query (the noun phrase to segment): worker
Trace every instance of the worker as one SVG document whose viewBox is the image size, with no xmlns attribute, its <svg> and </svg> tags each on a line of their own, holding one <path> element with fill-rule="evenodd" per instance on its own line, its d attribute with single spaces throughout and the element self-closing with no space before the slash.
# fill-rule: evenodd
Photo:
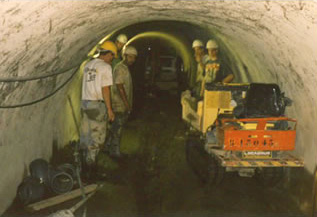
<svg viewBox="0 0 317 217">
<path fill-rule="evenodd" d="M 195 59 L 197 63 L 197 67 L 196 76 L 193 94 L 194 96 L 199 98 L 199 94 L 201 90 L 201 86 L 203 78 L 204 69 L 208 59 L 208 55 L 206 53 L 205 55 L 204 46 L 201 40 L 196 39 L 196 40 L 193 41 L 192 46 L 194 53 Z"/>
<path fill-rule="evenodd" d="M 230 83 L 234 78 L 234 77 L 233 73 L 229 72 L 224 63 L 220 60 L 219 55 L 219 48 L 217 42 L 212 39 L 207 42 L 206 47 L 208 51 L 208 54 L 209 58 L 206 63 L 202 82 L 202 86 L 200 94 L 200 96 L 203 96 L 204 91 L 206 82 L 207 83 Z"/>
<path fill-rule="evenodd" d="M 118 57 L 114 58 L 113 62 L 112 63 L 112 68 L 114 69 L 117 64 L 121 61 L 122 61 L 122 59 L 121 52 L 124 46 L 127 42 L 128 40 L 127 36 L 125 34 L 121 34 L 117 36 L 115 43 L 116 47 L 117 47 Z"/>
<path fill-rule="evenodd" d="M 109 136 L 105 145 L 105 151 L 109 151 L 110 156 L 116 157 L 120 157 L 120 142 L 122 133 L 122 129 L 125 124 L 132 109 L 132 99 L 133 91 L 132 78 L 130 73 L 129 68 L 136 60 L 137 54 L 137 50 L 132 46 L 126 46 L 123 50 L 123 60 L 115 66 L 113 74 L 114 78 L 114 84 L 111 89 L 112 106 L 116 117 L 110 128 L 110 132 Z"/>
<path fill-rule="evenodd" d="M 201 40 L 195 39 L 192 44 L 192 47 L 194 51 L 194 56 L 197 63 L 197 68 L 195 82 L 193 89 L 191 91 L 189 90 L 183 91 L 181 95 L 182 112 L 182 116 L 184 120 L 191 124 L 191 126 L 195 129 L 199 130 L 200 128 L 200 121 L 201 117 L 197 114 L 198 105 L 201 101 L 202 81 L 203 83 L 205 65 L 207 62 L 209 58 L 207 54 L 205 54 L 204 47 L 204 46 Z"/>
<path fill-rule="evenodd" d="M 117 48 L 112 41 L 105 41 L 97 50 L 98 52 L 94 59 L 90 60 L 85 66 L 83 72 L 82 90 L 81 111 L 81 129 L 80 142 L 83 153 L 83 168 L 88 173 L 93 173 L 96 161 L 96 157 L 101 147 L 105 143 L 107 124 L 108 120 L 113 121 L 115 117 L 111 104 L 111 92 L 110 87 L 113 83 L 111 63 L 114 57 L 117 56 Z"/>
</svg>

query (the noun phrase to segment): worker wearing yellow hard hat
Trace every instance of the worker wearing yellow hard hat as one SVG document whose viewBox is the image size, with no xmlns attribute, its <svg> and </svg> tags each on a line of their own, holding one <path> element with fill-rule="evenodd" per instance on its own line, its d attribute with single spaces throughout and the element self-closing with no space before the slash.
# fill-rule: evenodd
<svg viewBox="0 0 317 217">
<path fill-rule="evenodd" d="M 117 48 L 113 41 L 106 41 L 97 48 L 97 54 L 94 58 L 89 60 L 84 67 L 83 72 L 82 90 L 81 111 L 81 128 L 80 143 L 84 154 L 83 165 L 83 176 L 89 177 L 94 176 L 93 171 L 95 171 L 96 156 L 98 155 L 100 148 L 104 143 L 106 136 L 108 121 L 113 121 L 115 117 L 111 104 L 111 95 L 110 88 L 113 84 L 112 69 L 111 64 L 115 56 L 117 56 Z"/>
</svg>

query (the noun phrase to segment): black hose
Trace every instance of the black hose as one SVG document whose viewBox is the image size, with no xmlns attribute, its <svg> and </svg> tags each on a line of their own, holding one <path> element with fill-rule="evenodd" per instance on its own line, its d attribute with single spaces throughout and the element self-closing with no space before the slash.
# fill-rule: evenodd
<svg viewBox="0 0 317 217">
<path fill-rule="evenodd" d="M 43 75 L 38 75 L 26 77 L 20 77 L 4 78 L 0 78 L 0 82 L 22 82 L 36 80 L 42 79 L 58 75 L 63 74 L 73 69 L 75 67 L 70 67 L 72 68 L 69 68 L 61 72 L 59 72 Z"/>
<path fill-rule="evenodd" d="M 52 96 L 66 85 L 73 77 L 76 73 L 80 67 L 81 66 L 78 66 L 68 79 L 61 85 L 51 93 L 39 99 L 26 103 L 19 104 L 13 105 L 0 105 L 0 109 L 18 108 L 20 107 L 29 106 L 40 102 L 43 101 L 48 98 Z"/>
<path fill-rule="evenodd" d="M 59 194 L 63 194 L 71 191 L 74 185 L 74 182 L 72 176 L 68 173 L 63 171 L 55 170 L 57 171 L 53 171 L 53 173 L 50 178 L 50 184 L 51 188 L 55 193 Z"/>
</svg>

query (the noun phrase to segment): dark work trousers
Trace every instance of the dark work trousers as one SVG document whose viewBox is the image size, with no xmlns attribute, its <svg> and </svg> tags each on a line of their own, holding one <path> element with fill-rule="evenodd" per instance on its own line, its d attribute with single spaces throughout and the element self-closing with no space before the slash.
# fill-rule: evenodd
<svg viewBox="0 0 317 217">
<path fill-rule="evenodd" d="M 127 121 L 128 117 L 129 116 L 127 112 L 115 112 L 115 118 L 110 127 L 109 128 L 109 136 L 106 143 L 106 147 L 105 148 L 109 150 L 109 154 L 113 156 L 120 156 L 120 143 L 122 134 L 122 130 L 124 126 Z"/>
</svg>

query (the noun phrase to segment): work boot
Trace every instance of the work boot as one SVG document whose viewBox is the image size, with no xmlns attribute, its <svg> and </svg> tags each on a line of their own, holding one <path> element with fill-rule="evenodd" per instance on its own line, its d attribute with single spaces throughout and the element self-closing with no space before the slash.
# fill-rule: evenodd
<svg viewBox="0 0 317 217">
<path fill-rule="evenodd" d="M 97 180 L 98 179 L 97 174 L 97 165 L 95 164 L 88 164 L 90 165 L 86 165 L 85 169 L 82 173 L 82 177 L 84 182 L 87 183 L 95 183 Z"/>
<path fill-rule="evenodd" d="M 109 154 L 111 151 L 111 143 L 112 139 L 111 135 L 107 137 L 102 148 L 102 152 L 106 154 Z"/>
<path fill-rule="evenodd" d="M 88 165 L 84 162 L 82 164 L 81 174 L 81 178 L 84 183 L 89 183 L 90 170 Z"/>
<path fill-rule="evenodd" d="M 102 149 L 102 152 L 106 154 L 109 154 L 110 152 L 110 145 L 106 144 L 105 143 Z"/>
<path fill-rule="evenodd" d="M 111 147 L 110 154 L 111 157 L 115 157 L 116 158 L 117 157 L 118 159 L 121 155 L 120 150 L 120 146 L 116 145 L 113 145 L 113 147 Z"/>
</svg>

